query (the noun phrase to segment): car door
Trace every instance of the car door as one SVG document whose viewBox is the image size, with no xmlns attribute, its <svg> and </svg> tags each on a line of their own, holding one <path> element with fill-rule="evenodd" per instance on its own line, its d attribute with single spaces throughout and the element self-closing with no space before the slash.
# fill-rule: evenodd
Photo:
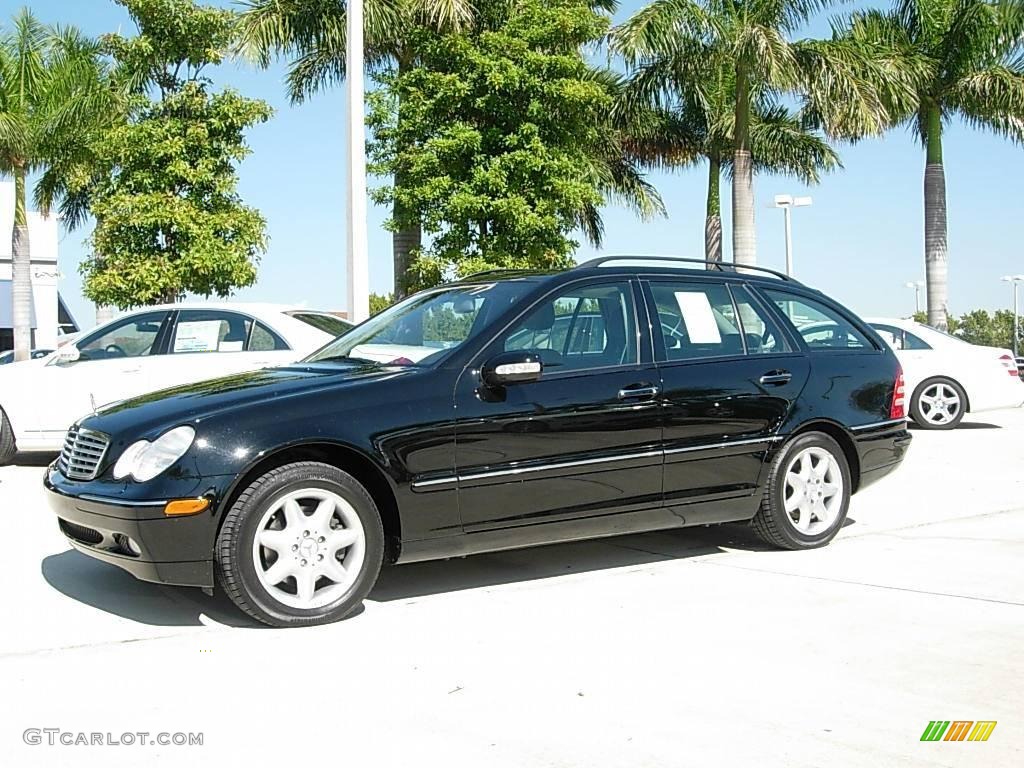
<svg viewBox="0 0 1024 768">
<path fill-rule="evenodd" d="M 79 358 L 71 360 L 57 356 L 39 371 L 35 381 L 38 431 L 46 433 L 63 433 L 77 419 L 91 411 L 94 403 L 98 406 L 126 398 L 147 387 L 146 365 L 162 357 L 171 312 L 163 310 L 132 314 L 115 320 L 99 328 L 75 343 Z"/>
<path fill-rule="evenodd" d="M 456 384 L 456 460 L 460 510 L 466 531 L 504 528 L 598 516 L 661 505 L 661 417 L 657 399 L 658 375 L 649 350 L 641 341 L 637 317 L 643 310 L 635 285 L 626 279 L 578 281 L 546 295 L 497 336 L 465 370 Z M 544 366 L 539 380 L 490 389 L 481 382 L 480 369 L 494 355 L 517 350 L 539 354 Z"/>
<path fill-rule="evenodd" d="M 809 363 L 745 286 L 713 278 L 650 277 L 642 281 L 652 317 L 657 317 L 661 335 L 656 335 L 654 347 L 663 387 L 665 470 L 664 484 L 665 502 L 691 523 L 737 518 L 737 507 L 750 512 L 764 459 L 809 375 Z M 691 503 L 720 501 L 724 503 L 693 507 Z"/>
<path fill-rule="evenodd" d="M 263 323 L 245 313 L 218 309 L 184 309 L 178 311 L 169 336 L 168 352 L 159 372 L 154 371 L 154 380 L 159 382 L 159 388 L 171 387 L 291 362 L 294 358 L 294 353 L 282 337 Z"/>
</svg>

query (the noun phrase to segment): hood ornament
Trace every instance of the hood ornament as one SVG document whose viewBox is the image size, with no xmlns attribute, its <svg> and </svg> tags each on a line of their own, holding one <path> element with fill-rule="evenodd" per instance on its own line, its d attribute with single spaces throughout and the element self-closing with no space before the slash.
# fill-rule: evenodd
<svg viewBox="0 0 1024 768">
<path fill-rule="evenodd" d="M 92 411 L 92 415 L 97 415 L 97 406 L 94 394 L 90 393 L 89 395 L 90 403 Z"/>
</svg>

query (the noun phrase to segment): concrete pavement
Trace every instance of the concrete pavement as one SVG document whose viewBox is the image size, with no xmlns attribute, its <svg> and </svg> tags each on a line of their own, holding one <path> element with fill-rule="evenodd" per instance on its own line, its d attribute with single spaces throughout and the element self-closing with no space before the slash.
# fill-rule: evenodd
<svg viewBox="0 0 1024 768">
<path fill-rule="evenodd" d="M 0 761 L 7 765 L 296 765 L 314 762 L 462 766 L 995 766 L 1024 764 L 1024 410 L 980 414 L 952 433 L 916 433 L 910 456 L 898 473 L 853 498 L 849 523 L 829 548 L 799 554 L 766 550 L 741 525 L 667 532 L 388 568 L 360 616 L 334 626 L 282 631 L 253 626 L 224 599 L 150 585 L 68 550 L 44 502 L 40 466 L 0 468 L 0 497 L 8 533 L 4 628 L 0 638 Z M 31 746 L 22 741 L 27 728 L 57 728 L 71 733 L 203 732 L 203 746 Z M 989 742 L 923 743 L 918 740 L 930 720 L 998 720 Z"/>
</svg>

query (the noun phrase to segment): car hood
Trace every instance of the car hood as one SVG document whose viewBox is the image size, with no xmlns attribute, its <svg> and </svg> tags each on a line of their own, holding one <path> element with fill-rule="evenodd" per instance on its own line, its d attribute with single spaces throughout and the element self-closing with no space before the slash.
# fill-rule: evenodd
<svg viewBox="0 0 1024 768">
<path fill-rule="evenodd" d="M 406 367 L 369 364 L 295 364 L 287 366 L 263 369 L 166 389 L 103 406 L 97 413 L 82 420 L 83 426 L 117 436 L 128 431 L 143 438 L 151 430 L 159 431 L 174 424 L 197 422 L 221 412 L 292 397 L 314 395 L 328 388 L 351 387 L 414 374 L 418 369 Z"/>
</svg>

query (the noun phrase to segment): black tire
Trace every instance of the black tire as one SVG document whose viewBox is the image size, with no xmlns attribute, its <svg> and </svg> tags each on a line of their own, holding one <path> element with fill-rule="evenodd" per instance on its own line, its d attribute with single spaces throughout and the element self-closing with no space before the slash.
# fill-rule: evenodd
<svg viewBox="0 0 1024 768">
<path fill-rule="evenodd" d="M 270 470 L 246 488 L 227 512 L 216 541 L 215 564 L 219 584 L 241 610 L 262 623 L 279 627 L 302 626 L 329 623 L 343 619 L 358 608 L 377 580 L 384 554 L 384 538 L 380 515 L 372 497 L 355 478 L 334 466 L 317 462 L 298 462 Z M 275 598 L 262 583 L 256 571 L 253 555 L 253 544 L 260 522 L 273 503 L 286 493 L 306 489 L 322 489 L 338 495 L 354 509 L 362 526 L 364 537 L 363 562 L 354 581 L 344 594 L 324 606 L 312 608 L 292 607 Z"/>
<path fill-rule="evenodd" d="M 954 429 L 962 420 L 967 410 L 967 395 L 961 386 L 953 380 L 942 377 L 933 377 L 922 382 L 915 390 L 911 399 L 910 408 L 911 415 L 916 425 L 923 429 L 938 430 L 945 430 Z M 936 423 L 927 418 L 920 401 L 921 395 L 929 388 L 936 385 L 944 385 L 955 392 L 959 400 L 959 407 L 952 419 L 945 423 Z"/>
<path fill-rule="evenodd" d="M 0 465 L 5 465 L 11 462 L 17 453 L 17 449 L 13 431 L 5 412 L 0 408 Z"/>
<path fill-rule="evenodd" d="M 786 443 L 773 462 L 760 507 L 751 524 L 757 535 L 768 544 L 790 550 L 812 549 L 826 545 L 835 537 L 845 521 L 848 511 L 852 487 L 851 473 L 843 450 L 831 436 L 818 432 L 806 432 Z M 828 528 L 814 534 L 808 534 L 798 530 L 791 516 L 785 511 L 786 473 L 799 452 L 811 447 L 825 450 L 834 458 L 842 476 L 842 496 L 840 509 Z"/>
</svg>

